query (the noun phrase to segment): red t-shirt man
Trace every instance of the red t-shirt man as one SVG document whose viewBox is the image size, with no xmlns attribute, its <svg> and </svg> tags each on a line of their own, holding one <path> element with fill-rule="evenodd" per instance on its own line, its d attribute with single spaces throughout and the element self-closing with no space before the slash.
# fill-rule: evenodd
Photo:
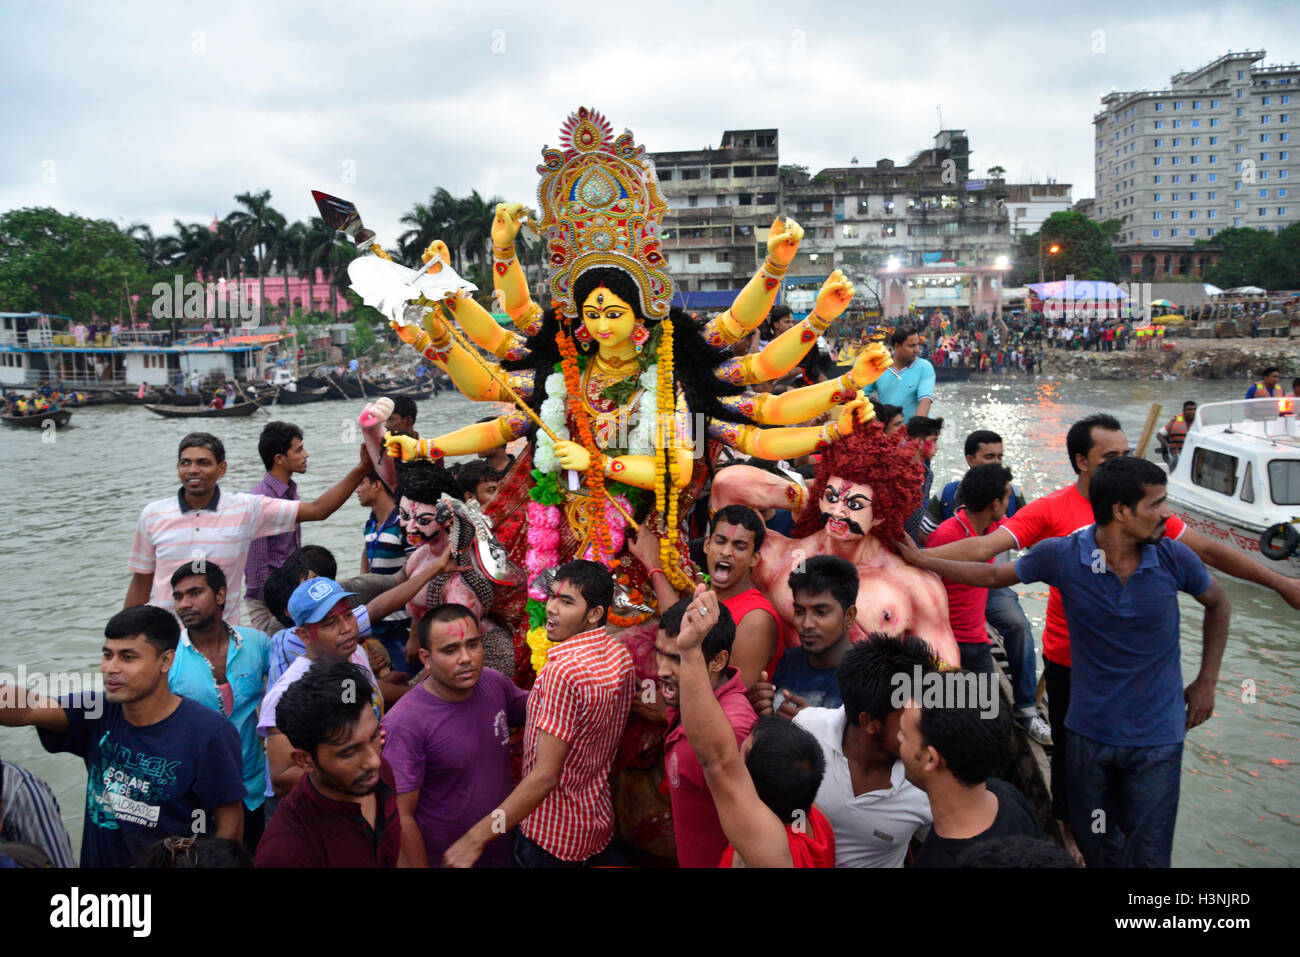
<svg viewBox="0 0 1300 957">
<path fill-rule="evenodd" d="M 950 623 L 954 636 L 958 642 L 977 644 L 989 642 L 985 618 L 988 589 L 961 584 L 944 577 L 943 583 L 947 591 Z M 926 539 L 926 547 L 936 547 L 967 538 L 977 536 L 968 518 L 965 506 L 960 506 L 953 516 L 943 521 Z M 993 532 L 1005 523 L 1004 519 L 991 523 L 985 533 Z"/>
<path fill-rule="evenodd" d="M 807 821 L 802 824 L 786 824 L 787 837 L 794 868 L 833 868 L 835 864 L 835 847 L 833 830 L 829 822 L 818 808 L 812 805 Z M 735 866 L 735 852 L 733 847 L 728 843 L 718 864 L 718 868 L 731 868 Z"/>
<path fill-rule="evenodd" d="M 1026 549 L 1045 539 L 1066 536 L 1095 523 L 1090 501 L 1081 495 L 1075 485 L 1071 485 L 1029 503 L 1000 524 L 1014 537 L 1018 548 Z M 1059 591 L 1053 586 L 1049 592 L 1046 621 L 1043 633 L 1043 656 L 1047 660 L 1068 668 L 1071 663 L 1068 628 Z M 1180 539 L 1187 527 L 1180 518 L 1172 515 L 1165 525 L 1165 536 L 1175 540 Z"/>
<path fill-rule="evenodd" d="M 756 587 L 743 591 L 722 602 L 731 614 L 738 631 L 744 617 L 753 612 L 764 612 L 770 615 L 777 627 L 777 639 L 775 653 L 764 668 L 770 679 L 774 675 L 784 650 L 782 635 L 783 628 L 773 605 Z"/>
<path fill-rule="evenodd" d="M 665 779 L 671 804 L 673 829 L 679 868 L 710 868 L 716 865 L 728 844 L 701 766 L 686 737 L 678 709 L 669 707 L 667 711 L 668 729 L 665 738 Z M 727 668 L 728 676 L 715 692 L 715 696 L 734 731 L 738 747 L 743 744 L 757 720 L 757 716 L 747 697 L 737 668 Z"/>
</svg>

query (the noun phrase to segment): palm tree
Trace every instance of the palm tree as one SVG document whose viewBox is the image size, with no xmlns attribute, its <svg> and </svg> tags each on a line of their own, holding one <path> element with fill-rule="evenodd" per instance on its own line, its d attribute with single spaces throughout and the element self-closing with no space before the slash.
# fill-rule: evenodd
<svg viewBox="0 0 1300 957">
<path fill-rule="evenodd" d="M 401 217 L 400 224 L 412 227 L 398 237 L 400 256 L 409 265 L 419 264 L 422 251 L 434 240 L 441 239 L 448 244 L 453 256 L 453 268 L 459 268 L 458 249 L 459 241 L 455 228 L 458 201 L 444 188 L 440 187 L 432 194 L 428 203 L 416 203 L 410 212 Z"/>
<path fill-rule="evenodd" d="M 468 256 L 485 268 L 490 259 L 491 227 L 496 204 L 502 201 L 497 197 L 485 201 L 474 189 L 469 196 L 456 201 L 455 222 L 455 231 L 458 240 Z"/>
<path fill-rule="evenodd" d="M 335 256 L 334 247 L 338 245 L 335 235 L 335 231 L 329 228 L 320 217 L 311 217 L 303 240 L 306 247 L 305 262 L 309 277 L 309 296 L 312 302 L 307 311 L 311 311 L 315 309 L 314 290 L 315 274 L 318 267 L 324 270 L 327 278 L 331 277 Z M 334 315 L 337 316 L 337 303 L 331 291 L 331 302 Z M 330 279 L 331 290 L 333 286 Z"/>
<path fill-rule="evenodd" d="M 235 210 L 226 217 L 236 236 L 237 247 L 241 255 L 251 255 L 256 262 L 259 290 L 259 321 L 261 323 L 265 306 L 265 272 L 276 234 L 284 229 L 286 221 L 283 215 L 269 205 L 271 194 L 268 189 L 257 193 L 249 192 L 239 194 L 234 198 L 245 208 Z"/>
</svg>

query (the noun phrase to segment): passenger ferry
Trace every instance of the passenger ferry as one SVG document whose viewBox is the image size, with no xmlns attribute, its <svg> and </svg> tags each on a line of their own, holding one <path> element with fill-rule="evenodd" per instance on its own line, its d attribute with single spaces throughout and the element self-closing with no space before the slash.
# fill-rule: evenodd
<svg viewBox="0 0 1300 957">
<path fill-rule="evenodd" d="M 1300 577 L 1300 423 L 1297 419 L 1297 399 L 1285 397 L 1218 402 L 1200 406 L 1168 483 L 1168 498 L 1189 527 L 1234 547 L 1287 577 Z"/>
<path fill-rule="evenodd" d="M 293 336 L 274 328 L 251 329 L 235 327 L 228 339 L 219 333 L 211 340 L 193 330 L 182 330 L 183 339 L 173 341 L 171 333 L 164 330 L 124 330 L 115 338 L 104 332 L 78 343 L 72 335 L 53 330 L 50 319 L 66 321 L 65 317 L 41 314 L 0 312 L 0 384 L 10 388 L 32 388 L 47 382 L 84 390 L 135 389 L 142 384 L 164 389 L 197 371 L 203 377 L 212 376 L 230 381 L 262 381 L 268 364 L 268 350 Z"/>
</svg>

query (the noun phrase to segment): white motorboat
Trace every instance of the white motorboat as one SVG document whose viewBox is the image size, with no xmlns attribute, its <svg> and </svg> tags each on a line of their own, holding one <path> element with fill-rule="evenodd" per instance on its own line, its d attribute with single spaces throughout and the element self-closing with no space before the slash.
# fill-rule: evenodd
<svg viewBox="0 0 1300 957">
<path fill-rule="evenodd" d="M 1169 501 L 1190 527 L 1237 549 L 1287 577 L 1300 577 L 1300 426 L 1296 399 L 1288 397 L 1225 401 L 1199 406 L 1177 463 L 1169 476 L 1168 491 Z"/>
</svg>

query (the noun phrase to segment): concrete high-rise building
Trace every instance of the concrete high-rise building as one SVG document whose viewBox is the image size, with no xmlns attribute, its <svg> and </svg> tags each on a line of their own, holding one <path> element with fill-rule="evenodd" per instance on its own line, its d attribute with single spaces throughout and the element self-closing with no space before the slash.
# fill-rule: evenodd
<svg viewBox="0 0 1300 957">
<path fill-rule="evenodd" d="M 1045 183 L 1007 184 L 1004 202 L 1007 210 L 1011 237 L 1037 233 L 1046 219 L 1054 213 L 1072 210 L 1071 184 L 1062 184 L 1050 179 Z"/>
<path fill-rule="evenodd" d="M 1095 115 L 1095 206 L 1091 216 L 1098 221 L 1120 220 L 1121 228 L 1117 243 L 1122 269 L 1135 275 L 1198 274 L 1214 257 L 1191 247 L 1228 227 L 1248 227 L 1279 230 L 1300 220 L 1300 202 L 1290 193 L 1300 185 L 1300 159 L 1293 134 L 1300 130 L 1300 64 L 1261 66 L 1265 50 L 1231 52 L 1196 70 L 1172 75 L 1168 90 L 1113 92 L 1101 98 L 1103 109 Z"/>
</svg>

